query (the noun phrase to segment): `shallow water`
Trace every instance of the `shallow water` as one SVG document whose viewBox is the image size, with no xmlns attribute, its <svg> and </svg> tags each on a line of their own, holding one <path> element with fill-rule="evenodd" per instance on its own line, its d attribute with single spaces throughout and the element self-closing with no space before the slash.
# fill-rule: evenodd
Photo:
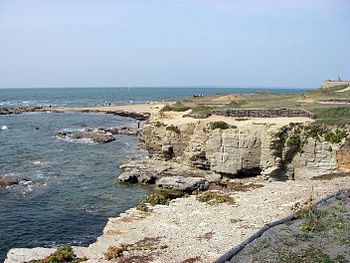
<svg viewBox="0 0 350 263">
<path fill-rule="evenodd" d="M 126 185 L 118 184 L 116 180 L 118 173 L 119 164 L 129 156 L 136 156 L 142 154 L 135 149 L 138 142 L 136 137 L 119 136 L 116 141 L 106 144 L 97 144 L 73 142 L 68 142 L 54 137 L 54 131 L 66 128 L 99 127 L 113 126 L 134 125 L 133 120 L 114 116 L 77 113 L 32 113 L 26 114 L 5 116 L 1 117 L 1 123 L 5 123 L 10 129 L 0 131 L 0 145 L 1 149 L 0 166 L 0 173 L 20 175 L 31 181 L 27 185 L 15 186 L 0 191 L 0 262 L 10 247 L 23 247 L 46 246 L 64 243 L 85 245 L 93 241 L 101 232 L 108 217 L 115 216 L 129 208 L 135 206 L 138 202 L 147 192 L 148 188 L 137 185 Z"/>
</svg>

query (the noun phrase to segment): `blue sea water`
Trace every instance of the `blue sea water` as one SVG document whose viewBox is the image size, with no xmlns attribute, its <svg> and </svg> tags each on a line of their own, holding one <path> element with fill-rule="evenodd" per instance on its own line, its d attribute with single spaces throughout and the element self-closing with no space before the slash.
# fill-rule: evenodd
<svg viewBox="0 0 350 263">
<path fill-rule="evenodd" d="M 77 113 L 29 113 L 27 114 L 0 116 L 0 126 L 8 126 L 7 130 L 0 130 L 0 175 L 11 174 L 26 178 L 28 181 L 24 184 L 13 186 L 6 189 L 0 189 L 0 262 L 4 260 L 8 249 L 16 247 L 54 246 L 60 244 L 74 244 L 87 245 L 95 240 L 102 232 L 108 218 L 114 216 L 137 204 L 150 189 L 139 185 L 125 185 L 116 183 L 120 164 L 129 156 L 140 156 L 144 153 L 136 149 L 138 142 L 136 137 L 119 136 L 116 141 L 106 144 L 95 144 L 63 141 L 54 136 L 55 131 L 66 129 L 78 129 L 89 127 L 133 126 L 136 122 L 129 118 L 97 114 Z M 292 93 L 304 91 L 293 89 L 239 89 L 217 88 L 77 88 L 75 89 L 0 89 L 0 106 L 37 105 L 68 106 L 85 106 L 100 105 L 106 102 L 114 104 L 127 103 L 135 103 L 175 98 L 183 98 L 198 94 L 222 94 L 242 92 L 270 91 L 278 93 Z"/>
</svg>

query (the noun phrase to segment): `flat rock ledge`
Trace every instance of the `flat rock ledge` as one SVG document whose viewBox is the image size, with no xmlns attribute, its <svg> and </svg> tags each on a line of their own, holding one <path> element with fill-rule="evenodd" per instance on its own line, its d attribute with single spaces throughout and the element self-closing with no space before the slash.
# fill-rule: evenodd
<svg viewBox="0 0 350 263">
<path fill-rule="evenodd" d="M 211 171 L 202 170 L 173 162 L 147 159 L 145 160 L 132 160 L 120 166 L 121 172 L 118 178 L 119 182 L 126 183 L 156 184 L 159 188 L 186 191 L 192 191 L 198 189 L 207 189 L 210 182 L 219 182 L 222 176 Z"/>
</svg>

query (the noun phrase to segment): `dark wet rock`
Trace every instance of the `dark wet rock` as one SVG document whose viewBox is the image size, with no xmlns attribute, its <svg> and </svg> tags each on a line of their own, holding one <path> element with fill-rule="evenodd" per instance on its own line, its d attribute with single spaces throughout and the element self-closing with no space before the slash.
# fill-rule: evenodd
<svg viewBox="0 0 350 263">
<path fill-rule="evenodd" d="M 29 112 L 34 112 L 41 111 L 44 109 L 40 106 L 21 106 L 17 107 L 0 107 L 0 115 L 17 114 L 19 114 Z"/>
<path fill-rule="evenodd" d="M 82 131 L 59 131 L 55 133 L 56 136 L 60 138 L 79 140 L 82 139 L 88 139 L 96 143 L 107 143 L 115 140 L 116 139 L 116 135 L 122 135 L 135 136 L 139 135 L 139 131 L 133 128 L 124 126 L 122 127 L 100 127 L 96 129 L 91 128 L 87 127 Z"/>
<path fill-rule="evenodd" d="M 167 176 L 161 178 L 156 182 L 156 186 L 159 188 L 168 190 L 172 190 L 191 193 L 192 192 L 196 190 L 206 190 L 210 187 L 208 181 L 203 178 L 199 177 L 195 177 L 173 176 Z"/>
<path fill-rule="evenodd" d="M 6 174 L 4 175 L 0 175 L 0 189 L 3 188 L 5 188 L 9 186 L 16 185 L 23 181 L 23 182 L 27 182 L 28 180 L 25 178 L 15 175 L 10 174 Z"/>
<path fill-rule="evenodd" d="M 115 140 L 115 139 L 112 135 L 97 133 L 91 133 L 79 132 L 74 134 L 70 137 L 73 139 L 78 139 L 76 140 L 83 139 L 91 139 L 93 142 L 98 143 L 107 143 Z"/>
</svg>

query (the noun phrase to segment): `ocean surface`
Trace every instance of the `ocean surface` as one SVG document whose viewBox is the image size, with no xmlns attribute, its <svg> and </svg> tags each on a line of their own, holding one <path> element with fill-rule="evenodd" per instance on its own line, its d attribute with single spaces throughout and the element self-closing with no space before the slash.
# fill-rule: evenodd
<svg viewBox="0 0 350 263">
<path fill-rule="evenodd" d="M 134 120 L 122 117 L 87 113 L 26 113 L 28 114 L 0 116 L 0 127 L 5 126 L 9 129 L 0 129 L 0 175 L 14 175 L 25 179 L 19 184 L 0 190 L 0 263 L 4 260 L 9 249 L 15 247 L 55 246 L 60 244 L 87 245 L 100 236 L 108 218 L 116 216 L 127 209 L 134 206 L 150 191 L 149 187 L 137 185 L 124 185 L 118 183 L 119 165 L 129 157 L 141 157 L 145 154 L 137 148 L 138 141 L 136 137 L 120 136 L 116 141 L 105 144 L 97 144 L 62 140 L 54 136 L 55 132 L 66 129 L 75 130 L 86 128 L 132 126 L 136 125 Z M 198 94 L 210 94 L 245 93 L 260 91 L 269 91 L 279 93 L 292 93 L 304 91 L 295 89 L 240 89 L 218 88 L 94 88 L 54 89 L 0 89 L 0 106 L 37 105 L 66 106 L 90 106 L 94 105 L 149 102 L 162 99 L 183 98 Z"/>
</svg>

